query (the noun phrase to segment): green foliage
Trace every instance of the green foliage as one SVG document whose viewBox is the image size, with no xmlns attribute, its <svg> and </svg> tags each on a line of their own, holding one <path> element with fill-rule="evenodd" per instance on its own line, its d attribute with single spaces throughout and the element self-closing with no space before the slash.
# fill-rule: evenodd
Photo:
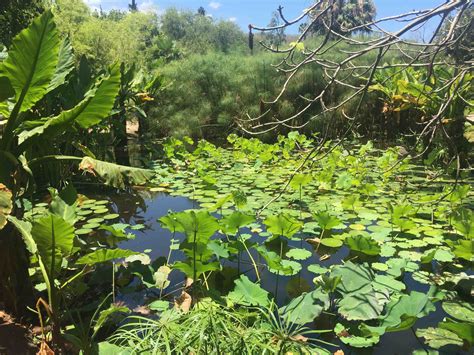
<svg viewBox="0 0 474 355">
<path fill-rule="evenodd" d="M 39 15 L 44 9 L 42 0 L 4 0 L 0 5 L 0 22 L 2 25 L 0 29 L 0 43 L 8 47 L 10 46 L 13 39 L 18 33 L 29 25 L 33 19 Z"/>
<path fill-rule="evenodd" d="M 254 283 L 249 280 L 247 276 L 243 275 L 239 279 L 235 281 L 235 287 L 233 291 L 229 293 L 228 298 L 231 302 L 248 306 L 258 306 L 265 307 L 269 306 L 268 292 L 262 289 L 259 285 Z"/>
</svg>

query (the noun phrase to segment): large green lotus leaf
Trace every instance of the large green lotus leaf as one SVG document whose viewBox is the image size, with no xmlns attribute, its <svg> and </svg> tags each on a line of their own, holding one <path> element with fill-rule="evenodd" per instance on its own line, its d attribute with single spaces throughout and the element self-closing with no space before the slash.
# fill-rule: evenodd
<svg viewBox="0 0 474 355">
<path fill-rule="evenodd" d="M 329 230 L 341 224 L 341 222 L 337 217 L 333 216 L 327 212 L 326 211 L 322 211 L 314 214 L 314 218 L 320 227 L 325 230 Z"/>
<path fill-rule="evenodd" d="M 446 319 L 445 321 L 439 323 L 438 326 L 439 328 L 446 329 L 454 333 L 459 336 L 459 337 L 468 341 L 471 345 L 474 344 L 474 323 L 461 322 L 457 322 L 450 319 Z"/>
<path fill-rule="evenodd" d="M 463 208 L 453 214 L 452 223 L 456 230 L 460 233 L 467 238 L 474 238 L 474 213 L 471 209 Z"/>
<path fill-rule="evenodd" d="M 117 65 L 111 68 L 110 75 L 98 81 L 95 87 L 90 90 L 82 101 L 72 109 L 63 111 L 57 116 L 42 119 L 35 121 L 28 121 L 27 124 L 28 129 L 24 129 L 19 135 L 19 144 L 23 143 L 34 137 L 37 138 L 45 137 L 50 138 L 57 136 L 73 126 L 76 123 L 83 128 L 88 128 L 99 123 L 108 116 L 113 107 L 120 85 L 120 72 Z"/>
<path fill-rule="evenodd" d="M 362 334 L 358 329 L 348 328 L 344 327 L 341 323 L 337 323 L 334 329 L 334 331 L 339 338 L 343 343 L 351 346 L 357 348 L 363 348 L 370 347 L 378 343 L 380 339 L 380 336 L 376 334 Z"/>
<path fill-rule="evenodd" d="M 289 186 L 296 190 L 299 190 L 300 188 L 305 186 L 309 184 L 312 180 L 312 176 L 308 174 L 296 174 L 292 179 Z"/>
<path fill-rule="evenodd" d="M 269 306 L 270 302 L 268 296 L 268 292 L 260 287 L 259 285 L 250 281 L 247 276 L 241 275 L 239 279 L 235 280 L 235 287 L 233 291 L 229 293 L 227 297 L 231 302 L 248 306 L 260 306 L 265 307 Z"/>
<path fill-rule="evenodd" d="M 117 259 L 123 259 L 135 255 L 139 255 L 140 253 L 129 250 L 121 249 L 99 249 L 83 256 L 77 260 L 77 264 L 85 264 L 92 265 L 100 263 L 106 262 Z"/>
<path fill-rule="evenodd" d="M 255 221 L 255 217 L 243 213 L 239 211 L 236 211 L 231 214 L 226 216 L 219 221 L 223 227 L 223 231 L 228 234 L 234 234 L 242 227 L 247 226 Z"/>
<path fill-rule="evenodd" d="M 464 259 L 471 262 L 474 260 L 474 243 L 470 240 L 458 240 L 457 244 L 453 244 L 453 253 L 454 253 L 456 257 Z"/>
<path fill-rule="evenodd" d="M 12 194 L 10 190 L 5 187 L 6 186 L 0 183 L 0 230 L 4 228 L 7 222 L 7 217 L 11 212 L 13 207 L 12 202 Z"/>
<path fill-rule="evenodd" d="M 72 251 L 74 238 L 74 229 L 72 225 L 66 222 L 63 218 L 52 214 L 33 221 L 31 234 L 38 248 L 38 252 L 47 271 L 51 275 L 53 271 L 51 267 L 54 260 L 54 271 L 58 271 L 60 269 L 62 262 L 62 258 L 70 255 Z"/>
<path fill-rule="evenodd" d="M 174 215 L 177 221 L 181 226 L 181 230 L 186 234 L 189 243 L 196 243 L 207 244 L 208 240 L 212 237 L 215 232 L 219 230 L 219 225 L 217 219 L 210 214 L 209 212 L 205 211 L 197 211 L 192 210 L 188 211 L 180 212 Z"/>
<path fill-rule="evenodd" d="M 297 260 L 305 260 L 311 257 L 312 253 L 306 249 L 294 248 L 292 249 L 291 249 L 286 253 L 286 257 L 291 258 Z"/>
<path fill-rule="evenodd" d="M 121 189 L 125 188 L 125 184 L 136 185 L 143 185 L 153 177 L 154 173 L 150 170 L 125 166 L 115 164 L 94 159 L 90 157 L 84 157 L 80 163 L 79 168 L 93 175 L 101 178 L 105 184 Z"/>
<path fill-rule="evenodd" d="M 316 317 L 320 315 L 323 310 L 329 307 L 329 295 L 318 288 L 318 289 L 308 293 L 304 293 L 298 297 L 293 299 L 289 304 L 281 308 L 279 313 L 284 318 L 291 323 L 302 325 L 313 321 Z"/>
<path fill-rule="evenodd" d="M 293 274 L 293 269 L 289 266 L 284 266 L 283 261 L 277 253 L 270 251 L 263 245 L 260 245 L 254 248 L 265 260 L 269 269 L 276 271 L 282 275 L 289 275 Z"/>
<path fill-rule="evenodd" d="M 367 286 L 370 286 L 374 279 L 374 276 L 372 272 L 369 268 L 367 264 L 355 264 L 349 261 L 344 264 L 335 266 L 332 271 L 331 274 L 332 277 L 337 276 L 341 276 L 341 283 L 339 287 L 342 293 L 348 293 L 360 290 Z"/>
<path fill-rule="evenodd" d="M 184 232 L 182 225 L 179 223 L 176 217 L 176 213 L 168 213 L 168 214 L 158 219 L 158 220 L 163 228 L 166 228 L 172 232 L 172 233 L 177 232 Z"/>
<path fill-rule="evenodd" d="M 453 301 L 449 302 L 443 302 L 442 306 L 443 310 L 451 316 L 458 320 L 462 321 L 473 322 L 474 324 L 474 306 L 467 302 L 458 302 Z"/>
<path fill-rule="evenodd" d="M 186 274 L 188 277 L 193 278 L 194 276 L 194 268 L 196 271 L 196 276 L 197 278 L 204 273 L 211 271 L 218 271 L 221 267 L 221 263 L 217 262 L 204 263 L 198 260 L 197 259 L 195 265 L 192 259 L 188 262 L 177 262 L 173 264 L 172 268 L 179 270 Z"/>
<path fill-rule="evenodd" d="M 22 31 L 15 37 L 8 53 L 8 57 L 3 63 L 3 72 L 10 81 L 11 85 L 15 91 L 15 100 L 18 107 L 18 112 L 23 112 L 29 109 L 44 96 L 53 77 L 58 63 L 58 57 L 60 45 L 60 39 L 53 18 L 52 12 L 48 10 L 34 20 L 30 26 Z"/>
<path fill-rule="evenodd" d="M 381 249 L 377 242 L 371 238 L 365 236 L 360 235 L 356 236 L 352 236 L 345 239 L 345 243 L 348 245 L 351 250 L 358 251 L 368 255 L 377 255 L 381 253 Z"/>
<path fill-rule="evenodd" d="M 270 216 L 265 219 L 264 224 L 267 226 L 267 230 L 275 236 L 282 236 L 290 238 L 300 230 L 303 224 L 297 220 L 289 215 L 284 213 L 277 214 L 279 215 Z"/>
<path fill-rule="evenodd" d="M 386 332 L 399 331 L 406 330 L 413 326 L 418 319 L 427 315 L 436 309 L 429 298 L 430 294 L 421 293 L 413 290 L 409 295 L 404 294 L 399 297 L 393 297 L 387 305 L 385 315 L 380 318 L 380 322 L 378 326 L 373 326 L 363 325 L 363 328 L 369 330 L 370 332 L 382 335 Z"/>
<path fill-rule="evenodd" d="M 373 290 L 369 287 L 365 287 L 360 290 L 344 295 L 338 304 L 338 311 L 342 316 L 348 320 L 366 320 L 375 319 L 383 312 L 384 303 L 387 299 L 386 295 L 383 295 Z"/>
<path fill-rule="evenodd" d="M 430 328 L 416 330 L 416 335 L 419 337 L 423 337 L 428 345 L 433 348 L 438 349 L 444 346 L 449 345 L 453 345 L 462 346 L 463 342 L 461 338 L 453 332 L 449 330 L 441 328 L 437 328 L 429 327 Z"/>
<path fill-rule="evenodd" d="M 376 289 L 380 289 L 384 290 L 386 289 L 392 291 L 401 291 L 405 289 L 406 288 L 404 283 L 395 279 L 394 277 L 387 275 L 376 275 L 375 278 L 373 286 Z"/>
</svg>

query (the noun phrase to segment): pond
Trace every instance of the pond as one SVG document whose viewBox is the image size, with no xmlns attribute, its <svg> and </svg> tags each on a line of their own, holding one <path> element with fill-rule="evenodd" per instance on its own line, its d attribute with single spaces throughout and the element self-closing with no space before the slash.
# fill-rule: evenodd
<svg viewBox="0 0 474 355">
<path fill-rule="evenodd" d="M 158 219 L 166 215 L 171 211 L 178 212 L 196 208 L 199 203 L 186 197 L 172 196 L 166 193 L 153 193 L 141 191 L 127 193 L 107 194 L 93 194 L 89 196 L 98 200 L 106 198 L 110 200 L 112 210 L 121 215 L 121 222 L 133 225 L 142 224 L 146 227 L 141 230 L 129 230 L 136 238 L 119 243 L 120 248 L 130 249 L 139 252 L 146 252 L 154 260 L 161 257 L 167 258 L 173 235 L 169 230 L 162 227 Z M 268 290 L 272 290 L 273 295 L 277 295 L 277 301 L 279 305 L 283 305 L 303 291 L 309 291 L 315 275 L 307 270 L 308 265 L 316 264 L 326 267 L 336 265 L 349 256 L 350 249 L 344 246 L 331 255 L 329 259 L 320 261 L 320 255 L 316 253 L 302 263 L 304 269 L 295 276 L 280 276 L 278 281 L 276 274 L 269 272 L 265 267 L 260 268 L 262 287 Z M 423 348 L 423 344 L 412 329 L 385 334 L 377 345 L 370 349 L 358 349 L 357 354 L 408 354 L 417 349 Z M 220 274 L 223 279 L 227 278 L 227 288 L 223 286 L 224 281 L 219 282 L 214 278 L 214 283 L 210 284 L 210 288 L 217 288 L 223 293 L 229 292 L 233 284 L 232 280 L 238 277 L 237 262 L 226 261 L 222 263 L 224 269 Z M 423 328 L 435 326 L 447 316 L 438 302 L 435 311 L 415 323 L 414 328 Z M 152 296 L 146 292 L 135 292 L 137 293 L 119 295 L 119 299 L 123 301 L 132 309 L 148 302 Z M 405 273 L 403 280 L 407 287 L 408 292 L 414 290 L 427 293 L 429 286 L 414 281 L 411 273 Z M 311 327 L 318 329 L 325 329 L 335 325 L 326 317 L 320 317 L 314 321 Z M 349 348 L 333 334 L 322 339 L 338 345 L 347 354 L 355 353 L 353 349 Z M 243 255 L 241 259 L 242 266 L 241 272 L 250 274 L 253 270 L 248 258 Z M 170 280 L 172 285 L 177 285 L 183 282 L 184 275 L 178 272 L 171 274 Z M 289 241 L 289 247 L 300 247 L 300 241 Z M 177 255 L 173 261 L 182 259 L 184 255 Z M 258 258 L 259 254 L 252 250 L 253 258 Z M 468 351 L 457 351 L 458 354 L 468 354 Z M 307 244 L 306 248 L 314 252 L 311 246 Z M 252 238 L 259 238 L 258 234 L 254 233 Z M 250 275 L 251 279 L 255 280 L 255 275 Z M 176 289 L 175 293 L 176 297 L 180 289 Z M 324 255 L 325 250 L 321 250 L 320 254 Z M 335 350 L 331 346 L 327 350 Z M 382 258 L 382 263 L 388 258 Z M 471 270 L 468 275 L 473 275 Z M 173 296 L 172 292 L 167 296 Z"/>
<path fill-rule="evenodd" d="M 199 287 L 203 297 L 211 296 L 238 305 L 262 306 L 271 300 L 276 303 L 279 317 L 316 330 L 329 330 L 318 338 L 337 346 L 322 346 L 332 352 L 341 348 L 346 353 L 369 354 L 405 354 L 429 347 L 457 353 L 469 353 L 469 345 L 460 339 L 472 325 L 472 234 L 474 202 L 469 175 L 455 185 L 449 176 L 406 161 L 399 161 L 396 149 L 378 150 L 369 143 L 361 146 L 325 150 L 302 169 L 297 169 L 310 150 L 312 142 L 298 136 L 285 138 L 274 144 L 236 138 L 226 150 L 202 141 L 191 151 L 183 141 L 174 140 L 164 145 L 165 159 L 153 163 L 156 176 L 147 186 L 124 193 L 94 192 L 88 187 L 80 199 L 76 235 L 84 243 L 97 243 L 140 253 L 119 263 L 117 278 L 117 300 L 138 311 L 157 301 L 164 302 L 168 308 L 183 291 L 194 292 L 194 288 L 184 287 L 191 278 Z M 236 299 L 234 293 L 241 280 L 250 280 L 249 299 Z M 253 291 L 264 295 L 264 300 L 251 298 Z"/>
</svg>

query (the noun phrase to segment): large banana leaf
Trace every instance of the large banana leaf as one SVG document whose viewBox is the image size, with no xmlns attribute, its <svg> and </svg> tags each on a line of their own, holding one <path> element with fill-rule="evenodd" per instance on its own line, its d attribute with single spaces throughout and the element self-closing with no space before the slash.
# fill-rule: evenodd
<svg viewBox="0 0 474 355">
<path fill-rule="evenodd" d="M 33 238 L 36 243 L 40 257 L 49 275 L 54 277 L 54 275 L 61 267 L 63 257 L 69 256 L 73 247 L 74 233 L 74 229 L 72 225 L 68 223 L 61 217 L 51 214 L 34 221 L 31 233 Z"/>
<path fill-rule="evenodd" d="M 37 18 L 36 18 L 30 26 L 19 33 L 14 39 L 7 58 L 3 63 L 3 73 L 9 80 L 15 92 L 16 112 L 23 112 L 29 109 L 44 96 L 56 70 L 60 45 L 60 41 L 51 11 L 47 11 Z"/>
<path fill-rule="evenodd" d="M 115 98 L 119 90 L 120 74 L 118 66 L 112 67 L 109 75 L 99 80 L 96 86 L 87 93 L 83 101 L 73 108 L 62 112 L 57 116 L 36 121 L 29 121 L 22 127 L 23 131 L 19 133 L 18 137 L 20 145 L 33 137 L 45 136 L 48 138 L 52 138 L 70 128 L 75 122 L 84 128 L 88 128 L 99 123 L 108 116 L 114 104 Z"/>
<path fill-rule="evenodd" d="M 0 183 L 0 231 L 6 225 L 7 221 L 7 216 L 11 213 L 12 209 L 12 193 L 6 187 L 6 186 Z"/>
<path fill-rule="evenodd" d="M 79 166 L 81 170 L 88 172 L 103 179 L 105 184 L 118 188 L 124 189 L 126 183 L 133 185 L 142 185 L 152 178 L 154 174 L 153 171 L 125 166 L 115 164 L 94 159 L 90 157 L 84 157 Z"/>
</svg>

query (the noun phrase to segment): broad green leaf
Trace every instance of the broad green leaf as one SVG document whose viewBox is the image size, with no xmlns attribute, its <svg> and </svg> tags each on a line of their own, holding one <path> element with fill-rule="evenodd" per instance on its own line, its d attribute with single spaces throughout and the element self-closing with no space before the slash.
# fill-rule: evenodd
<svg viewBox="0 0 474 355">
<path fill-rule="evenodd" d="M 245 214 L 239 211 L 236 211 L 231 214 L 226 216 L 219 221 L 223 227 L 223 231 L 228 234 L 234 234 L 242 227 L 247 226 L 255 221 L 255 217 Z"/>
<path fill-rule="evenodd" d="M 358 251 L 368 255 L 376 255 L 380 254 L 381 249 L 377 242 L 371 238 L 364 236 L 361 235 L 357 236 L 352 236 L 345 239 L 345 243 L 348 245 L 351 250 Z"/>
<path fill-rule="evenodd" d="M 154 173 L 149 170 L 119 165 L 94 159 L 89 157 L 84 157 L 79 166 L 80 169 L 100 178 L 104 181 L 105 184 L 121 189 L 125 188 L 126 184 L 133 185 L 143 185 L 153 177 Z"/>
<path fill-rule="evenodd" d="M 343 245 L 343 241 L 339 239 L 333 238 L 324 238 L 319 242 L 323 245 L 327 247 L 333 248 L 337 248 Z"/>
<path fill-rule="evenodd" d="M 141 254 L 130 250 L 122 249 L 99 249 L 95 251 L 85 255 L 78 259 L 76 263 L 79 264 L 85 264 L 92 265 L 100 263 L 106 262 L 117 259 L 123 259 L 133 255 Z"/>
<path fill-rule="evenodd" d="M 206 244 L 209 240 L 219 228 L 219 225 L 216 218 L 214 217 L 206 211 L 195 211 L 191 210 L 174 214 L 177 221 L 181 226 L 181 230 L 184 232 L 187 237 L 189 243 L 199 243 Z"/>
<path fill-rule="evenodd" d="M 292 324 L 296 324 L 303 325 L 312 321 L 321 314 L 321 312 L 329 307 L 329 295 L 320 289 L 317 289 L 309 293 L 304 293 L 300 296 L 294 299 L 287 305 L 281 308 L 279 314 L 280 312 L 281 317 Z"/>
<path fill-rule="evenodd" d="M 469 323 L 465 322 L 457 322 L 450 319 L 446 319 L 445 321 L 439 323 L 438 326 L 439 328 L 446 329 L 453 332 L 461 338 L 469 342 L 471 345 L 474 344 L 474 322 Z"/>
<path fill-rule="evenodd" d="M 331 215 L 327 212 L 326 211 L 322 211 L 314 214 L 314 218 L 319 225 L 323 230 L 329 230 L 339 225 L 342 222 L 336 217 Z"/>
<path fill-rule="evenodd" d="M 33 238 L 31 234 L 32 227 L 31 223 L 30 223 L 26 221 L 17 219 L 16 217 L 10 216 L 9 215 L 8 219 L 16 228 L 20 233 L 27 249 L 30 253 L 34 255 L 37 251 L 38 249 L 36 243 Z"/>
<path fill-rule="evenodd" d="M 454 333 L 446 329 L 429 327 L 425 329 L 417 329 L 415 334 L 419 337 L 423 337 L 428 345 L 433 348 L 438 349 L 446 345 L 453 345 L 462 346 L 464 341 L 460 338 Z"/>
<path fill-rule="evenodd" d="M 467 302 L 459 302 L 452 301 L 450 302 L 443 302 L 442 307 L 444 311 L 454 318 L 461 321 L 474 322 L 474 306 Z"/>
<path fill-rule="evenodd" d="M 300 230 L 303 224 L 291 216 L 285 213 L 281 213 L 275 216 L 270 216 L 265 219 L 264 223 L 267 227 L 267 230 L 275 236 L 282 236 L 290 238 Z"/>
<path fill-rule="evenodd" d="M 6 186 L 0 183 L 0 230 L 4 228 L 7 222 L 7 218 L 10 214 L 12 210 L 13 206 L 12 201 L 12 194 L 10 190 L 6 188 Z"/>
<path fill-rule="evenodd" d="M 23 112 L 33 107 L 35 103 L 41 99 L 47 91 L 48 87 L 57 67 L 60 44 L 59 36 L 53 18 L 52 12 L 48 10 L 34 20 L 30 26 L 22 31 L 15 37 L 8 53 L 8 57 L 3 63 L 3 72 L 8 78 L 15 92 L 15 100 L 18 108 L 18 112 Z"/>
<path fill-rule="evenodd" d="M 49 92 L 57 88 L 62 85 L 65 81 L 68 74 L 74 69 L 75 61 L 72 47 L 68 37 L 62 41 L 59 51 L 59 58 L 54 75 L 50 83 L 49 83 L 47 91 Z"/>
<path fill-rule="evenodd" d="M 293 273 L 293 271 L 291 267 L 285 266 L 283 265 L 283 261 L 278 254 L 272 251 L 269 251 L 264 245 L 260 245 L 256 247 L 255 248 L 255 249 L 265 260 L 269 269 L 275 270 L 280 272 L 279 273 L 282 275 L 289 275 Z"/>
<path fill-rule="evenodd" d="M 184 262 L 175 262 L 172 266 L 173 269 L 179 270 L 186 274 L 187 277 L 194 278 L 194 266 L 196 271 L 196 276 L 197 278 L 204 273 L 211 271 L 215 271 L 221 268 L 220 262 L 216 262 L 204 263 L 198 260 L 197 259 L 195 265 L 192 259 L 188 263 Z"/>
<path fill-rule="evenodd" d="M 376 319 L 382 312 L 384 304 L 380 299 L 381 295 L 371 289 L 371 288 L 367 287 L 355 292 L 344 295 L 338 304 L 338 311 L 345 319 L 352 320 L 367 320 Z"/>
<path fill-rule="evenodd" d="M 286 253 L 286 257 L 291 258 L 297 260 L 305 260 L 311 257 L 312 253 L 305 249 L 295 248 L 290 250 Z"/>
<path fill-rule="evenodd" d="M 151 310 L 158 312 L 162 312 L 168 310 L 170 307 L 170 302 L 163 300 L 156 300 L 149 304 L 148 303 L 148 308 Z"/>
<path fill-rule="evenodd" d="M 452 223 L 456 230 L 461 234 L 467 238 L 474 238 L 474 212 L 471 210 L 466 208 L 462 208 L 452 215 Z"/>
<path fill-rule="evenodd" d="M 241 275 L 239 279 L 235 280 L 235 287 L 233 291 L 229 293 L 227 297 L 231 302 L 247 306 L 256 306 L 267 307 L 269 304 L 268 292 L 263 289 L 257 284 L 250 281 L 247 276 Z"/>
<path fill-rule="evenodd" d="M 294 188 L 292 189 L 298 190 L 303 187 L 309 184 L 312 180 L 312 176 L 308 174 L 296 174 L 292 179 L 290 183 L 290 187 Z"/>
<path fill-rule="evenodd" d="M 362 334 L 358 329 L 346 328 L 341 323 L 337 323 L 334 329 L 335 333 L 343 343 L 351 346 L 357 348 L 363 348 L 370 347 L 378 343 L 381 338 L 376 334 Z"/>
<path fill-rule="evenodd" d="M 109 308 L 102 311 L 101 311 L 99 316 L 94 326 L 94 332 L 96 332 L 102 327 L 107 323 L 105 322 L 111 321 L 112 317 L 114 322 L 116 324 L 121 320 L 116 318 L 118 317 L 116 316 L 120 316 L 120 318 L 124 318 L 126 313 L 127 314 L 131 313 L 131 311 L 128 307 L 124 306 L 119 306 L 115 304 L 111 304 Z"/>
<path fill-rule="evenodd" d="M 88 128 L 99 123 L 108 116 L 114 104 L 119 89 L 120 81 L 120 72 L 115 65 L 111 70 L 110 75 L 100 80 L 97 85 L 86 94 L 84 99 L 80 103 L 70 110 L 63 111 L 57 116 L 36 121 L 28 121 L 28 125 L 29 129 L 24 129 L 19 135 L 19 143 L 21 144 L 34 137 L 38 138 L 44 136 L 48 138 L 52 138 L 73 127 L 74 123 L 76 123 L 83 128 Z M 31 128 L 32 124 L 37 127 Z"/>
<path fill-rule="evenodd" d="M 66 222 L 63 218 L 52 214 L 33 221 L 31 234 L 37 246 L 39 254 L 46 269 L 50 275 L 53 275 L 53 270 L 58 271 L 62 264 L 63 257 L 69 257 L 72 251 L 74 238 L 74 229 L 72 225 Z"/>
</svg>

